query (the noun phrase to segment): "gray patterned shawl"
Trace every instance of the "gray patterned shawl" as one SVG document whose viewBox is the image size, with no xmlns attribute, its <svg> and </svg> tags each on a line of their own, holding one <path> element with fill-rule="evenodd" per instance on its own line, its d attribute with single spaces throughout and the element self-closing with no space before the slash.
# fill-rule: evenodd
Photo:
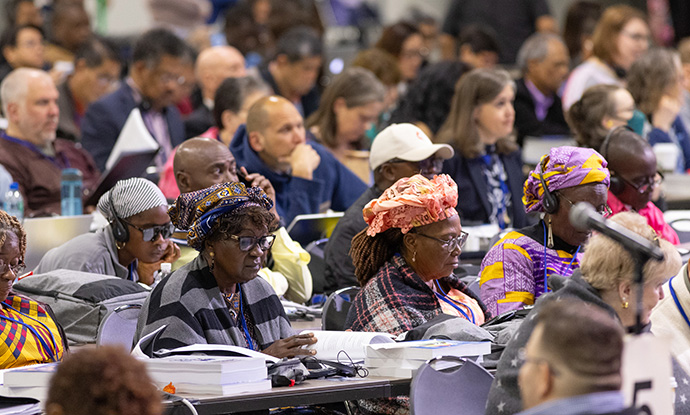
<svg viewBox="0 0 690 415">
<path fill-rule="evenodd" d="M 138 322 L 136 341 L 162 326 L 168 325 L 152 344 L 142 350 L 149 356 L 162 349 L 170 349 L 193 344 L 224 344 L 248 347 L 242 329 L 231 316 L 221 292 L 204 259 L 200 256 L 176 271 L 156 286 L 144 304 Z M 280 301 L 269 284 L 259 276 L 252 280 L 242 284 L 242 299 L 245 316 L 250 319 L 253 327 L 252 338 L 258 342 L 261 351 L 279 339 L 288 337 L 294 334 Z"/>
</svg>

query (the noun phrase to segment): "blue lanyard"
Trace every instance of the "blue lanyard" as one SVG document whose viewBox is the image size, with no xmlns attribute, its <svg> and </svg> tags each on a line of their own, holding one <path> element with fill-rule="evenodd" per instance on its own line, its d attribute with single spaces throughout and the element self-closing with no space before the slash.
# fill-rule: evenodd
<svg viewBox="0 0 690 415">
<path fill-rule="evenodd" d="M 254 351 L 254 345 L 250 336 L 245 318 L 243 312 L 242 285 L 238 284 L 239 297 L 240 305 L 240 319 L 246 340 L 250 349 Z"/>
<path fill-rule="evenodd" d="M 474 314 L 472 310 L 468 305 L 460 303 L 451 298 L 449 298 L 440 285 L 441 284 L 436 280 L 436 285 L 439 290 L 444 294 L 442 295 L 435 292 L 434 293 L 438 298 L 444 301 L 449 304 L 463 315 L 466 319 L 474 324 L 476 324 L 475 318 Z M 456 303 L 460 304 L 467 308 L 471 316 L 471 317 L 466 314 L 462 309 L 455 304 Z"/>
<path fill-rule="evenodd" d="M 134 264 L 133 262 L 129 264 L 127 268 L 128 268 L 128 277 L 127 279 L 131 281 L 136 282 L 134 278 Z"/>
<path fill-rule="evenodd" d="M 27 141 L 15 138 L 8 135 L 3 131 L 0 135 L 3 139 L 25 147 L 33 151 L 42 157 L 47 159 L 51 161 L 54 165 L 60 169 L 69 168 L 70 164 L 67 158 L 63 154 L 59 154 L 63 164 L 61 166 L 58 162 L 56 158 L 45 155 L 39 148 L 32 143 Z"/>
<path fill-rule="evenodd" d="M 672 285 L 672 282 L 675 277 L 675 276 L 671 278 L 669 282 L 669 286 L 670 292 L 675 303 L 678 309 L 685 321 L 688 326 L 690 326 L 690 320 L 686 314 L 679 301 L 676 294 L 675 290 Z"/>
<path fill-rule="evenodd" d="M 543 231 L 543 235 L 544 257 L 543 261 L 544 265 L 544 284 L 543 292 L 545 295 L 548 291 L 547 278 L 548 280 L 547 273 L 547 269 L 546 252 L 547 248 L 546 247 L 546 226 L 542 220 Z M 575 259 L 576 259 L 580 249 L 582 245 L 579 245 L 570 262 L 566 271 L 570 270 Z"/>
<path fill-rule="evenodd" d="M 0 315 L 0 319 L 16 323 L 18 325 L 25 325 L 30 332 L 38 339 L 44 349 L 49 356 L 51 360 L 57 362 L 56 355 L 58 349 L 56 343 L 55 339 L 52 333 L 48 327 L 43 323 L 27 315 L 22 313 L 11 306 L 7 304 L 2 304 L 5 306 L 13 310 L 19 314 L 38 323 L 45 328 L 45 329 L 50 336 L 55 352 L 53 352 L 49 346 L 43 338 L 38 332 L 35 328 L 24 322 L 7 317 L 3 315 Z"/>
</svg>

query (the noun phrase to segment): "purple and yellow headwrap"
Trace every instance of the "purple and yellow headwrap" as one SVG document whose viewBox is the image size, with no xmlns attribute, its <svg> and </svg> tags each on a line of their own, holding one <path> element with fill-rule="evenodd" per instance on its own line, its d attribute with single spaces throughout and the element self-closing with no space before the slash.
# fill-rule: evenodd
<svg viewBox="0 0 690 415">
<path fill-rule="evenodd" d="M 168 212 L 174 225 L 179 229 L 188 231 L 187 238 L 188 244 L 200 252 L 203 248 L 204 242 L 208 234 L 210 234 L 219 218 L 229 214 L 236 209 L 251 206 L 259 206 L 268 210 L 272 208 L 273 203 L 260 187 L 246 188 L 243 183 L 235 182 L 228 182 L 219 184 L 197 191 L 181 194 L 170 208 Z"/>
<path fill-rule="evenodd" d="M 607 168 L 607 161 L 594 149 L 566 146 L 552 148 L 548 154 L 543 156 L 539 164 L 529 175 L 524 185 L 523 203 L 527 212 L 539 211 L 543 212 L 542 202 L 544 191 L 540 178 L 541 172 L 549 191 L 554 192 L 561 189 L 592 183 L 602 183 L 609 187 L 610 181 L 610 174 Z"/>
<path fill-rule="evenodd" d="M 411 177 L 399 179 L 396 183 L 384 191 L 380 197 L 369 202 L 363 209 L 363 218 L 368 225 L 367 234 L 372 237 L 391 228 L 400 228 L 403 234 L 415 227 L 421 226 L 446 219 L 457 214 L 456 208 L 458 195 L 457 185 L 449 176 L 444 174 L 435 176 L 432 180 L 418 174 Z"/>
</svg>

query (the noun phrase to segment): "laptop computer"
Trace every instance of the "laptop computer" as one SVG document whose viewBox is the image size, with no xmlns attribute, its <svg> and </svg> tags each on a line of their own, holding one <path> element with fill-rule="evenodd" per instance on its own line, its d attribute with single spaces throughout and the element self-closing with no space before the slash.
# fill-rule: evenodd
<svg viewBox="0 0 690 415">
<path fill-rule="evenodd" d="M 102 176 L 95 190 L 89 193 L 84 206 L 96 205 L 101 196 L 110 189 L 120 180 L 141 176 L 154 159 L 158 151 L 157 149 L 143 152 L 124 154 L 115 164 L 112 168 L 107 170 Z"/>
<path fill-rule="evenodd" d="M 80 215 L 76 216 L 64 216 L 33 218 L 26 218 L 23 223 L 24 228 L 27 236 L 27 245 L 25 259 L 27 272 L 33 270 L 38 264 L 47 251 L 53 248 L 61 245 L 79 235 L 89 232 L 93 219 L 93 215 Z"/>
<path fill-rule="evenodd" d="M 342 212 L 332 212 L 330 213 L 308 214 L 296 216 L 287 228 L 288 233 L 292 239 L 298 242 L 305 247 L 310 243 L 330 236 L 338 221 L 345 214 Z"/>
</svg>

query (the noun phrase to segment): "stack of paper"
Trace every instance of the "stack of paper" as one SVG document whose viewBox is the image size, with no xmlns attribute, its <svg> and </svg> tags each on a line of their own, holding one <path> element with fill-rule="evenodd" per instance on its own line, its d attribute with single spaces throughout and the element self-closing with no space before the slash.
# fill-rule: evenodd
<svg viewBox="0 0 690 415">
<path fill-rule="evenodd" d="M 48 389 L 50 380 L 57 368 L 57 363 L 48 363 L 21 367 L 14 369 L 4 371 L 3 376 L 2 385 L 0 385 L 0 395 L 14 397 L 24 397 L 33 398 L 42 401 L 47 397 Z"/>
<path fill-rule="evenodd" d="M 482 356 L 491 352 L 491 346 L 489 341 L 477 342 L 472 342 L 437 340 L 421 340 L 393 343 L 371 344 L 367 346 L 364 364 L 371 376 L 399 377 L 412 378 L 418 368 L 428 360 L 436 357 L 445 356 L 467 357 L 472 356 Z"/>
<path fill-rule="evenodd" d="M 153 380 L 161 389 L 170 383 L 175 387 L 176 393 L 195 395 L 220 395 L 267 390 L 271 388 L 271 383 L 267 376 L 266 361 L 258 357 L 227 357 L 188 355 L 177 355 L 162 358 L 145 360 L 149 374 Z"/>
</svg>

